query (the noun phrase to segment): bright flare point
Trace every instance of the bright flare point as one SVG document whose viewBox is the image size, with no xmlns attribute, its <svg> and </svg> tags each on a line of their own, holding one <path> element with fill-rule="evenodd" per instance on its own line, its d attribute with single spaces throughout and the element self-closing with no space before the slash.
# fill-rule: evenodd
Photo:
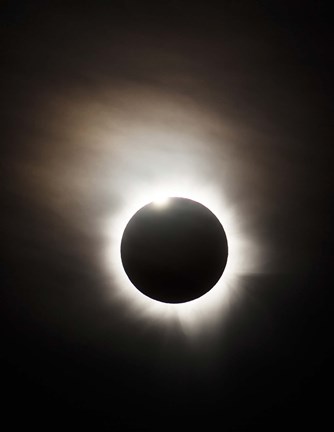
<svg viewBox="0 0 334 432">
<path fill-rule="evenodd" d="M 167 197 L 159 197 L 153 201 L 154 205 L 158 207 L 164 207 L 168 204 L 169 200 L 169 198 Z"/>
</svg>

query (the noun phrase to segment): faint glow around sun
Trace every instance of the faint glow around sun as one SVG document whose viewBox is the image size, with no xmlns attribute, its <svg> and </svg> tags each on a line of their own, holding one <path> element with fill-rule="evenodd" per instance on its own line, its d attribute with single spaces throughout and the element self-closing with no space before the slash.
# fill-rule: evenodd
<svg viewBox="0 0 334 432">
<path fill-rule="evenodd" d="M 95 93 L 93 98 L 89 95 L 74 92 L 74 97 L 48 98 L 46 105 L 54 118 L 62 119 L 58 130 L 64 131 L 63 144 L 50 146 L 54 154 L 52 166 L 42 170 L 47 196 L 56 209 L 63 210 L 64 196 L 78 196 L 86 204 L 87 214 L 79 220 L 81 229 L 91 235 L 92 225 L 94 233 L 101 241 L 101 255 L 96 257 L 102 273 L 106 278 L 102 294 L 104 302 L 131 320 L 141 323 L 145 327 L 158 324 L 168 329 L 179 327 L 190 337 L 196 337 L 207 329 L 219 328 L 217 323 L 224 318 L 231 302 L 235 300 L 244 275 L 263 272 L 265 254 L 259 238 L 255 238 L 256 228 L 256 208 L 249 204 L 250 198 L 247 183 L 257 169 L 253 159 L 244 158 L 243 131 L 242 125 L 238 128 L 226 118 L 201 104 L 196 104 L 196 99 L 186 94 L 158 89 L 155 85 L 135 84 L 126 81 Z M 168 197 L 188 198 L 204 205 L 219 219 L 226 233 L 228 244 L 228 259 L 223 275 L 214 287 L 202 297 L 187 303 L 177 304 L 168 304 L 150 299 L 133 286 L 123 268 L 120 251 L 121 240 L 126 225 L 136 212 L 153 201 L 158 211 L 163 211 L 168 202 Z M 74 209 L 70 216 L 77 227 L 79 216 Z M 33 184 L 34 193 L 45 190 Z M 28 170 L 25 179 L 36 179 Z M 93 223 L 86 223 L 86 216 L 92 217 Z"/>
</svg>

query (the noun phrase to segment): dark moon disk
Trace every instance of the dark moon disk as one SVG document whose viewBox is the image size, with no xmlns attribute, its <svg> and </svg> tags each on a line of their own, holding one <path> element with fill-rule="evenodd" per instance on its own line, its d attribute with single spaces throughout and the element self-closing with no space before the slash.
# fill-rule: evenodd
<svg viewBox="0 0 334 432">
<path fill-rule="evenodd" d="M 167 303 L 181 303 L 193 300 L 207 293 L 219 280 L 226 266 L 228 251 L 227 239 L 223 227 L 215 215 L 207 208 L 201 204 L 192 200 L 183 198 L 170 198 L 165 206 L 160 206 L 155 203 L 151 203 L 143 207 L 131 218 L 124 231 L 121 244 L 121 256 L 124 269 L 130 280 L 137 289 L 150 298 Z"/>
</svg>

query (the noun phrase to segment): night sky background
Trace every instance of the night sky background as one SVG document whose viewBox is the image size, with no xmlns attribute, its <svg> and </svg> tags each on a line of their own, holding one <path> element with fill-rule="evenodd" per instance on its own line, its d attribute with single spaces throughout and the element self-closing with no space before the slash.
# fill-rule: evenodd
<svg viewBox="0 0 334 432">
<path fill-rule="evenodd" d="M 320 428 L 332 421 L 331 382 L 332 304 L 328 296 L 332 288 L 333 234 L 331 205 L 332 185 L 332 61 L 333 41 L 330 15 L 323 2 L 231 1 L 215 3 L 170 1 L 156 2 L 122 1 L 68 2 L 0 1 L 1 66 L 0 251 L 1 313 L 1 417 L 13 426 L 94 428 L 116 430 L 176 430 L 195 427 L 235 430 L 264 427 L 269 430 L 311 425 Z M 144 177 L 152 181 L 165 169 L 185 170 L 196 158 L 199 176 L 208 175 L 237 210 L 245 234 L 261 247 L 259 270 L 243 271 L 224 319 L 192 338 L 178 326 L 143 318 L 139 311 L 104 294 L 116 290 L 116 283 L 100 262 L 105 239 L 99 223 L 118 211 L 131 186 Z M 207 150 L 177 142 L 165 143 L 136 141 L 136 128 L 191 131 Z"/>
</svg>

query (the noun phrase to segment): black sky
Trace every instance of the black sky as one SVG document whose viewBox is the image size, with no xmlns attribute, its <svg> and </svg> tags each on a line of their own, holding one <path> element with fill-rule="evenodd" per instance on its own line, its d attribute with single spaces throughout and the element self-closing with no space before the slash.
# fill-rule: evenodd
<svg viewBox="0 0 334 432">
<path fill-rule="evenodd" d="M 211 430 L 215 424 L 226 431 L 263 427 L 270 430 L 311 424 L 319 428 L 330 418 L 332 307 L 328 294 L 332 286 L 332 118 L 332 33 L 329 13 L 322 2 L 228 1 L 219 6 L 200 2 L 141 2 L 129 1 L 46 2 L 1 1 L 0 10 L 1 53 L 1 155 L 0 170 L 1 212 L 1 324 L 2 416 L 15 425 L 78 427 L 85 425 L 113 430 L 167 430 L 198 426 Z M 138 125 L 181 129 L 189 127 L 195 133 L 200 122 L 207 140 L 206 155 L 213 154 L 204 170 L 242 215 L 243 232 L 263 248 L 259 270 L 241 275 L 235 300 L 225 319 L 195 341 L 176 326 L 145 321 L 138 311 L 104 299 L 105 290 L 115 290 L 115 283 L 101 269 L 100 260 L 104 239 L 96 227 L 105 215 L 117 212 L 131 182 L 158 174 L 160 151 L 166 152 L 166 164 L 172 163 L 178 144 L 161 148 L 152 142 L 143 156 L 148 165 L 134 177 L 132 159 L 136 159 L 137 144 L 122 146 L 111 138 L 131 128 L 134 116 Z M 110 122 L 110 148 L 102 141 Z M 192 163 L 183 151 L 184 166 Z M 191 157 L 204 158 L 194 149 Z"/>
</svg>

